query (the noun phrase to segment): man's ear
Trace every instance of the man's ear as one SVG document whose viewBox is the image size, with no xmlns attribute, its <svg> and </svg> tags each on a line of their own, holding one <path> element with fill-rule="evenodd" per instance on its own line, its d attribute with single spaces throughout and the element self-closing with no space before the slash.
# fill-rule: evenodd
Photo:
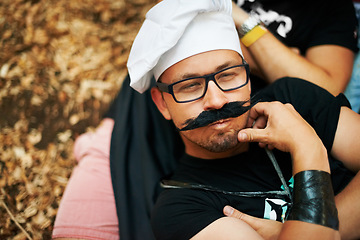
<svg viewBox="0 0 360 240">
<path fill-rule="evenodd" d="M 151 90 L 151 94 L 153 102 L 155 103 L 159 111 L 161 112 L 165 119 L 170 120 L 171 120 L 171 116 L 169 112 L 168 108 L 165 101 L 164 100 L 161 92 L 157 87 L 153 87 Z"/>
</svg>

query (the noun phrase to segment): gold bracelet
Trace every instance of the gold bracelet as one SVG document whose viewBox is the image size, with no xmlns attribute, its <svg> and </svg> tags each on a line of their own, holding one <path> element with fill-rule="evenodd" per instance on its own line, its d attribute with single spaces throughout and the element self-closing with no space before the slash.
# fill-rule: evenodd
<svg viewBox="0 0 360 240">
<path fill-rule="evenodd" d="M 264 27 L 262 25 L 258 25 L 252 29 L 241 38 L 241 42 L 247 47 L 249 47 L 250 46 L 262 36 L 269 31 Z"/>
</svg>

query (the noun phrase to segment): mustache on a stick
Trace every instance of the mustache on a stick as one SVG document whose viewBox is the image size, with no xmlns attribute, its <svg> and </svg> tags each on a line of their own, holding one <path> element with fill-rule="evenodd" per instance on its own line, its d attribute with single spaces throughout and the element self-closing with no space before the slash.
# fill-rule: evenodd
<svg viewBox="0 0 360 240">
<path fill-rule="evenodd" d="M 225 104 L 221 109 L 217 109 L 201 112 L 197 117 L 189 119 L 184 122 L 185 127 L 178 130 L 180 131 L 187 131 L 206 126 L 218 121 L 230 118 L 235 118 L 240 116 L 249 110 L 260 101 L 260 99 L 254 100 L 256 98 L 252 97 L 251 99 L 244 101 L 238 101 L 232 102 Z M 245 107 L 244 105 L 248 103 L 251 103 Z"/>
</svg>

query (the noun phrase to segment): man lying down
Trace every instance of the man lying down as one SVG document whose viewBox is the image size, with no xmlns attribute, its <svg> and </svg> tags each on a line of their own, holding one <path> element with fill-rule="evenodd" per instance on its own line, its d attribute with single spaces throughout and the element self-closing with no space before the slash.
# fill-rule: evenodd
<svg viewBox="0 0 360 240">
<path fill-rule="evenodd" d="M 165 119 L 172 120 L 178 130 L 185 147 L 185 153 L 171 176 L 159 182 L 163 189 L 151 213 L 151 222 L 155 237 L 161 239 L 261 239 L 265 237 L 240 219 L 225 216 L 222 209 L 228 204 L 243 212 L 258 217 L 281 221 L 277 237 L 287 239 L 316 239 L 320 233 L 324 238 L 339 237 L 338 207 L 340 217 L 344 208 L 340 201 L 335 205 L 334 195 L 340 192 L 349 182 L 354 175 L 349 170 L 334 171 L 343 167 L 334 160 L 328 160 L 328 153 L 332 154 L 355 172 L 359 170 L 359 156 L 354 149 L 359 149 L 359 141 L 348 141 L 358 135 L 348 132 L 347 126 L 350 122 L 359 123 L 359 116 L 346 107 L 348 101 L 341 95 L 335 97 L 319 87 L 300 79 L 284 78 L 251 98 L 251 91 L 248 65 L 243 58 L 237 33 L 231 15 L 231 0 L 198 1 L 182 0 L 164 0 L 149 11 L 146 19 L 135 40 L 129 57 L 128 66 L 132 87 L 141 93 L 150 87 L 150 80 L 153 75 L 158 83 L 151 90 L 152 99 Z M 257 28 L 249 31 L 246 35 L 250 45 L 264 34 L 267 30 Z M 344 143 L 353 150 L 344 153 Z M 348 194 L 355 194 L 359 189 L 352 189 Z M 359 132 L 358 123 L 353 132 Z M 330 177 L 330 164 L 334 174 Z"/>
</svg>

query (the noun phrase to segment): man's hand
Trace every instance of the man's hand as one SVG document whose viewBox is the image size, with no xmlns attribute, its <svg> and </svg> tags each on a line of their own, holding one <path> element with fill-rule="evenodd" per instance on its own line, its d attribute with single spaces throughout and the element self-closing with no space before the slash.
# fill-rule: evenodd
<svg viewBox="0 0 360 240">
<path fill-rule="evenodd" d="M 300 147 L 300 143 L 308 144 L 304 147 L 313 147 L 310 140 L 321 142 L 313 129 L 296 111 L 291 104 L 283 104 L 279 102 L 263 102 L 257 104 L 251 109 L 247 126 L 249 128 L 239 131 L 239 141 L 259 142 L 261 147 L 269 146 L 267 147 L 270 149 L 276 148 L 284 152 L 289 152 L 292 154 Z"/>
<path fill-rule="evenodd" d="M 293 175 L 301 171 L 312 169 L 316 169 L 330 172 L 330 170 L 327 158 L 327 153 L 326 149 L 317 135 L 315 131 L 301 116 L 293 107 L 291 104 L 285 104 L 278 102 L 262 102 L 257 104 L 250 110 L 247 128 L 240 130 L 238 137 L 238 142 L 258 142 L 261 147 L 267 146 L 270 149 L 276 148 L 281 151 L 290 153 L 293 161 Z"/>
<path fill-rule="evenodd" d="M 273 240 L 278 239 L 279 234 L 282 228 L 282 223 L 272 220 L 257 218 L 243 213 L 229 206 L 225 206 L 223 210 L 224 214 L 229 217 L 233 217 L 241 220 L 245 222 L 251 226 L 254 230 L 266 240 Z"/>
</svg>

